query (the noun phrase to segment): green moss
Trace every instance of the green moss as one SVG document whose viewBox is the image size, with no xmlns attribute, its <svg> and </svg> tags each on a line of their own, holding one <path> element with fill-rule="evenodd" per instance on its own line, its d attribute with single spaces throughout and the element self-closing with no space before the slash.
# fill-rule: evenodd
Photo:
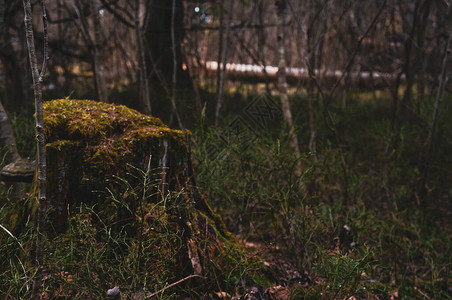
<svg viewBox="0 0 452 300">
<path fill-rule="evenodd" d="M 90 170 L 97 174 L 105 174 L 114 169 L 123 168 L 132 154 L 146 146 L 156 147 L 164 138 L 171 144 L 171 148 L 186 154 L 188 150 L 185 140 L 185 135 L 192 133 L 168 128 L 160 119 L 142 114 L 134 110 L 121 105 L 108 104 L 89 100 L 80 100 L 60 99 L 44 103 L 44 130 L 49 149 L 62 150 L 66 147 L 77 145 L 82 151 L 84 158 L 82 162 L 86 170 Z"/>
<path fill-rule="evenodd" d="M 46 136 L 46 140 L 50 142 L 67 139 L 72 140 L 94 140 L 103 138 L 119 132 L 123 132 L 131 129 L 146 126 L 151 126 L 167 128 L 159 118 L 143 115 L 134 110 L 121 105 L 108 104 L 89 100 L 77 100 L 61 99 L 47 102 L 44 103 L 44 113 L 45 123 L 44 128 Z"/>
<path fill-rule="evenodd" d="M 47 192 L 52 208 L 49 214 L 49 221 L 58 233 L 69 236 L 81 230 L 80 237 L 75 238 L 76 249 L 88 248 L 92 250 L 106 248 L 105 253 L 98 253 L 99 258 L 112 255 L 124 263 L 123 268 L 135 273 L 142 272 L 140 276 L 135 276 L 134 282 L 145 281 L 151 286 L 174 281 L 194 272 L 201 265 L 202 276 L 213 279 L 202 288 L 222 289 L 233 292 L 237 281 L 243 278 L 256 282 L 266 281 L 262 278 L 263 262 L 256 257 L 248 254 L 242 244 L 227 231 L 221 217 L 214 212 L 190 180 L 189 151 L 186 142 L 188 132 L 170 129 L 157 118 L 146 116 L 124 106 L 101 103 L 87 100 L 54 100 L 44 104 L 44 127 L 47 140 L 48 178 Z M 50 252 L 64 255 L 73 246 L 63 240 Z M 83 274 L 84 270 L 78 269 L 78 264 L 67 264 L 73 267 L 72 273 Z M 94 255 L 81 254 L 80 261 L 91 261 Z M 84 242 L 98 240 L 96 247 L 87 246 Z M 98 274 L 110 274 L 99 269 Z M 122 286 L 130 284 L 126 279 Z M 197 285 L 195 281 L 186 283 Z M 56 234 L 57 241 L 62 239 Z"/>
<path fill-rule="evenodd" d="M 57 151 L 61 151 L 67 149 L 73 148 L 74 147 L 78 147 L 79 142 L 76 142 L 68 140 L 58 140 L 60 141 L 56 141 L 47 145 L 47 149 L 49 150 L 51 148 Z"/>
</svg>

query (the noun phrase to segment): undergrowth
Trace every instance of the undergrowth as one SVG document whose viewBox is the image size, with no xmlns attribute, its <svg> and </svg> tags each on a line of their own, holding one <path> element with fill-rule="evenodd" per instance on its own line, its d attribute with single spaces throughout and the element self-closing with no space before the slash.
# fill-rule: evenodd
<svg viewBox="0 0 452 300">
<path fill-rule="evenodd" d="M 269 257 L 281 257 L 295 268 L 300 276 L 278 281 L 290 287 L 293 298 L 318 299 L 345 299 L 352 296 L 360 299 L 397 297 L 407 299 L 424 297 L 449 299 L 452 288 L 451 261 L 452 236 L 450 216 L 451 174 L 447 169 L 452 169 L 450 158 L 451 144 L 450 123 L 443 118 L 451 112 L 450 107 L 443 107 L 434 163 L 427 185 L 430 192 L 423 196 L 418 193 L 418 185 L 423 174 L 422 160 L 429 129 L 432 105 L 426 105 L 422 115 L 410 118 L 399 127 L 391 120 L 389 100 L 369 101 L 351 100 L 329 108 L 334 121 L 335 134 L 325 125 L 324 108 L 321 103 L 314 103 L 316 137 L 316 153 L 311 153 L 308 147 L 310 134 L 306 99 L 295 98 L 293 109 L 302 149 L 301 161 L 304 171 L 302 178 L 294 178 L 292 170 L 295 162 L 283 127 L 278 126 L 242 133 L 248 138 L 224 139 L 225 134 L 238 134 L 231 120 L 245 114 L 239 110 L 225 117 L 222 129 L 202 128 L 195 133 L 196 145 L 193 150 L 196 161 L 198 183 L 212 205 L 223 217 L 229 230 L 246 240 L 263 244 L 274 243 Z M 235 99 L 237 107 L 244 107 L 251 99 Z M 244 151 L 243 140 L 248 140 Z"/>
<path fill-rule="evenodd" d="M 419 194 L 418 185 L 423 174 L 423 156 L 428 135 L 434 99 L 427 99 L 422 111 L 399 124 L 391 119 L 390 100 L 349 100 L 338 104 L 332 103 L 329 109 L 334 121 L 336 134 L 327 126 L 321 101 L 313 103 L 316 134 L 315 153 L 308 147 L 310 135 L 307 99 L 295 97 L 293 111 L 302 151 L 300 160 L 304 171 L 301 177 L 294 177 L 293 171 L 296 161 L 290 149 L 280 115 L 260 129 L 237 131 L 236 123 L 249 117 L 242 110 L 252 99 L 235 95 L 223 119 L 223 125 L 218 128 L 208 127 L 205 115 L 194 135 L 192 147 L 197 185 L 213 209 L 221 215 L 228 229 L 254 250 L 273 270 L 273 283 L 262 272 L 261 261 L 233 245 L 223 248 L 200 234 L 194 240 L 197 244 L 213 246 L 213 256 L 203 258 L 211 261 L 213 268 L 204 271 L 209 282 L 199 281 L 171 289 L 159 296 L 163 298 L 211 298 L 220 291 L 230 296 L 241 287 L 244 279 L 252 286 L 267 287 L 274 285 L 286 288 L 291 299 L 422 299 L 451 299 L 452 285 L 451 175 L 452 161 L 450 154 L 452 150 L 451 126 L 448 117 L 452 112 L 452 101 L 444 101 L 425 195 Z M 108 214 L 101 215 L 99 207 L 82 205 L 71 218 L 68 233 L 47 239 L 46 284 L 49 294 L 76 298 L 105 297 L 106 290 L 116 285 L 127 295 L 155 292 L 180 278 L 185 265 L 175 253 L 186 251 L 187 244 L 172 224 L 171 213 L 186 210 L 177 193 L 143 208 L 138 205 L 136 230 L 141 234 L 132 239 L 121 226 L 112 227 Z M 15 300 L 27 296 L 34 270 L 28 263 L 32 254 L 29 246 L 33 238 L 30 220 L 20 234 L 9 233 L 0 227 L 0 294 Z M 142 188 L 152 183 L 148 174 L 137 171 L 136 177 L 147 178 L 140 187 L 131 186 L 126 179 L 116 178 L 120 193 L 107 192 L 112 204 L 127 209 L 120 195 L 127 193 L 139 200 L 147 197 Z M 7 224 L 6 213 L 12 202 L 6 191 L 1 196 L 0 224 Z M 144 226 L 145 215 L 151 210 L 155 217 L 148 227 Z M 140 238 L 154 228 L 152 241 Z M 222 265 L 233 266 L 225 272 Z"/>
<path fill-rule="evenodd" d="M 98 191 L 99 197 L 107 197 L 110 201 L 101 208 L 96 204 L 82 204 L 69 210 L 67 232 L 56 234 L 50 230 L 47 235 L 45 245 L 43 289 L 41 297 L 48 299 L 64 298 L 79 299 L 104 299 L 111 288 L 119 287 L 122 299 L 142 299 L 153 296 L 168 299 L 178 299 L 182 297 L 211 299 L 214 291 L 235 292 L 239 282 L 254 284 L 270 285 L 262 271 L 265 267 L 261 260 L 247 252 L 235 238 L 222 236 L 209 218 L 193 208 L 194 203 L 188 201 L 184 191 L 163 193 L 165 183 L 161 181 L 164 170 L 150 169 L 150 162 L 146 171 L 131 166 L 132 170 L 126 177 L 115 177 L 110 179 L 112 186 L 105 191 Z M 18 200 L 23 206 L 30 199 L 14 200 L 5 197 L 0 212 L 0 234 L 0 294 L 7 299 L 27 299 L 30 295 L 31 283 L 36 271 L 31 264 L 34 253 L 33 221 L 28 221 L 21 232 L 12 232 L 7 229 L 13 207 Z M 192 275 L 196 267 L 203 274 Z M 178 283 L 170 288 L 171 283 Z"/>
</svg>

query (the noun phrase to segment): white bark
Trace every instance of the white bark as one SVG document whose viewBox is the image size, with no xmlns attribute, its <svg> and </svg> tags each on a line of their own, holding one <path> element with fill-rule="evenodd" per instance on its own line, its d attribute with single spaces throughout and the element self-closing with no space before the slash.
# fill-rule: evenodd
<svg viewBox="0 0 452 300">
<path fill-rule="evenodd" d="M 302 172 L 300 157 L 300 152 L 298 140 L 293 122 L 287 90 L 286 70 L 285 51 L 285 40 L 283 28 L 286 4 L 286 0 L 282 0 L 276 2 L 277 10 L 277 35 L 279 59 L 278 68 L 278 81 L 283 115 L 284 121 L 289 132 L 289 143 L 297 161 L 296 162 L 294 168 L 294 174 L 297 176 L 301 176 Z"/>
</svg>

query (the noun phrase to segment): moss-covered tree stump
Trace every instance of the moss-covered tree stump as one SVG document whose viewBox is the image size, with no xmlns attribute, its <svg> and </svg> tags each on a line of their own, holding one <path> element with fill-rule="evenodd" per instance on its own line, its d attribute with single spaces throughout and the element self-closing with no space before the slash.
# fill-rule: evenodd
<svg viewBox="0 0 452 300">
<path fill-rule="evenodd" d="M 191 132 L 170 129 L 157 118 L 147 116 L 121 105 L 108 104 L 86 100 L 63 100 L 48 101 L 44 105 L 44 126 L 47 145 L 47 195 L 50 206 L 50 223 L 57 232 L 66 231 L 69 211 L 81 203 L 106 207 L 111 200 L 103 192 L 116 189 L 111 183 L 114 178 L 128 180 L 128 175 L 137 169 L 145 171 L 149 169 L 152 173 L 152 180 L 159 182 L 150 193 L 154 194 L 148 202 L 155 202 L 167 197 L 168 193 L 185 191 L 184 196 L 192 201 L 195 207 L 201 210 L 210 217 L 220 221 L 212 212 L 207 204 L 193 186 L 189 161 L 189 149 L 186 141 Z M 136 211 L 138 203 L 127 203 L 127 196 L 122 195 L 128 210 Z M 137 181 L 129 184 L 138 184 L 140 177 Z M 116 222 L 123 223 L 119 218 Z"/>
<path fill-rule="evenodd" d="M 72 261 L 63 267 L 71 274 L 77 274 L 82 278 L 96 278 L 78 285 L 83 286 L 91 284 L 95 286 L 116 283 L 121 286 L 142 281 L 148 286 L 164 286 L 164 282 L 170 283 L 190 274 L 202 275 L 207 279 L 197 283 L 199 289 L 205 289 L 211 286 L 222 288 L 222 282 L 238 282 L 252 265 L 253 272 L 263 266 L 255 257 L 249 258 L 240 243 L 226 231 L 220 217 L 215 214 L 196 188 L 191 168 L 189 138 L 190 132 L 170 129 L 157 118 L 146 116 L 124 106 L 85 100 L 63 100 L 48 101 L 44 105 L 44 123 L 47 157 L 48 242 L 46 264 L 49 274 L 58 273 L 63 262 L 67 260 L 67 253 L 74 253 L 72 258 L 83 263 Z M 116 268 L 121 259 L 135 267 L 132 272 L 137 278 L 132 280 L 124 275 L 124 269 Z M 115 258 L 110 269 L 106 268 L 113 254 Z M 100 264 L 97 255 L 108 259 Z M 93 296 L 93 290 L 86 295 Z M 51 284 L 50 278 L 45 284 Z"/>
</svg>

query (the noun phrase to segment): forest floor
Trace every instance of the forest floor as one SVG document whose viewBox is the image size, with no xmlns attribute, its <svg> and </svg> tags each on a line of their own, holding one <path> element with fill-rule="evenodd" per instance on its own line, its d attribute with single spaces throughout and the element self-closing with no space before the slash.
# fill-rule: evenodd
<svg viewBox="0 0 452 300">
<path fill-rule="evenodd" d="M 425 190 L 420 185 L 426 171 L 425 156 L 431 121 L 434 99 L 426 99 L 418 112 L 412 112 L 402 121 L 392 119 L 390 99 L 375 99 L 371 94 L 359 93 L 330 106 L 327 112 L 320 102 L 313 102 L 313 128 L 309 123 L 309 107 L 306 99 L 292 98 L 294 117 L 302 151 L 303 177 L 295 178 L 292 171 L 295 164 L 281 120 L 281 116 L 269 110 L 278 106 L 278 99 L 272 98 L 270 103 L 261 96 L 251 96 L 245 103 L 238 95 L 225 110 L 231 113 L 223 119 L 223 128 L 196 131 L 194 151 L 199 185 L 213 206 L 223 217 L 229 230 L 240 236 L 253 251 L 260 252 L 280 273 L 276 286 L 287 287 L 290 298 L 297 299 L 450 299 L 452 292 L 451 256 L 452 244 L 452 172 L 452 126 L 447 117 L 452 111 L 450 100 L 442 108 Z M 315 143 L 310 146 L 311 128 L 315 129 Z M 262 117 L 256 123 L 252 115 Z"/>
<path fill-rule="evenodd" d="M 248 257 L 259 257 L 270 271 L 261 278 L 255 276 L 246 281 L 230 275 L 228 283 L 217 283 L 217 287 L 202 292 L 189 290 L 181 284 L 159 298 L 185 298 L 300 299 L 451 299 L 452 289 L 452 155 L 452 123 L 447 119 L 452 113 L 451 95 L 443 102 L 425 189 L 420 184 L 426 171 L 425 156 L 434 103 L 434 99 L 425 99 L 417 112 L 411 112 L 402 120 L 392 119 L 391 99 L 375 99 L 362 92 L 333 103 L 326 110 L 320 101 L 312 102 L 312 126 L 307 99 L 296 97 L 292 99 L 294 118 L 301 147 L 302 157 L 295 158 L 289 147 L 287 135 L 283 125 L 277 97 L 257 95 L 244 96 L 236 92 L 227 96 L 221 127 L 210 127 L 205 116 L 191 128 L 193 134 L 192 153 L 197 185 L 214 210 L 222 216 L 228 230 L 241 240 L 249 252 Z M 17 255 L 18 241 L 23 242 L 33 236 L 28 232 L 1 245 L 0 292 L 9 294 L 11 300 L 27 294 L 26 266 Z M 105 295 L 105 290 L 98 292 L 92 282 L 99 281 L 88 267 L 85 274 L 70 274 L 64 268 L 54 281 L 61 286 L 61 297 L 68 296 L 78 275 L 78 289 L 86 283 L 85 295 Z M 33 154 L 33 146 L 26 142 L 33 133 L 33 125 L 19 117 L 13 119 L 19 147 Z M 102 253 L 96 263 L 106 270 L 117 268 L 122 280 L 135 279 L 132 269 L 111 260 L 113 254 Z M 68 269 L 79 263 L 79 252 L 63 253 L 58 251 L 59 244 L 54 240 L 48 247 L 55 250 L 51 260 L 56 264 L 66 263 Z M 74 232 L 80 239 L 79 246 L 97 254 L 80 233 Z M 293 169 L 297 161 L 301 162 L 304 171 L 301 177 L 294 176 Z M 253 269 L 243 269 L 243 277 Z"/>
</svg>

